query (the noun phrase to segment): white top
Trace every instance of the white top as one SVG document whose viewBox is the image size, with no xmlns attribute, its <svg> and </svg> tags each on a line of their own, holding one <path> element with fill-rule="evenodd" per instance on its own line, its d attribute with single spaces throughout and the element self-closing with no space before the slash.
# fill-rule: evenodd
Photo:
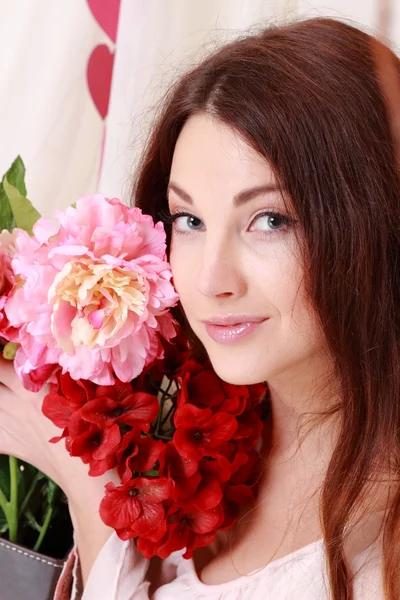
<svg viewBox="0 0 400 600">
<path fill-rule="evenodd" d="M 321 539 L 273 561 L 249 575 L 221 584 L 209 585 L 202 582 L 197 575 L 193 561 L 182 558 L 183 551 L 176 552 L 162 562 L 160 581 L 156 589 L 149 593 L 150 582 L 145 577 L 150 562 L 140 554 L 132 541 L 121 541 L 114 532 L 102 549 L 91 571 L 81 600 L 155 600 L 329 600 L 327 570 L 325 562 L 325 545 Z M 356 575 L 354 581 L 354 600 L 384 600 L 381 572 L 382 562 L 382 531 L 376 541 L 365 550 L 352 559 L 351 568 Z"/>
</svg>

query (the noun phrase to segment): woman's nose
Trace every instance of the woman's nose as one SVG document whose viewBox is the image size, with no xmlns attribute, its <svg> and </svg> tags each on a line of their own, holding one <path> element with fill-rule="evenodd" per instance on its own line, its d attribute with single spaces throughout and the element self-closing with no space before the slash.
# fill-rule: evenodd
<svg viewBox="0 0 400 600">
<path fill-rule="evenodd" d="M 208 297 L 212 297 L 233 296 L 240 297 L 246 292 L 246 282 L 244 274 L 241 272 L 240 263 L 236 258 L 236 254 L 228 244 L 204 244 L 200 263 L 195 283 L 197 290 L 202 294 Z"/>
</svg>

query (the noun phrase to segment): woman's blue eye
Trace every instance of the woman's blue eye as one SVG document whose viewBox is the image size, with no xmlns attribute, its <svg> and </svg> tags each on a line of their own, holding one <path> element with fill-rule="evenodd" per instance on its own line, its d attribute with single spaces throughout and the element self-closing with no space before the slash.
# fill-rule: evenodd
<svg viewBox="0 0 400 600">
<path fill-rule="evenodd" d="M 195 231 L 199 230 L 202 226 L 202 221 L 196 217 L 192 215 L 188 214 L 173 214 L 173 220 L 174 228 L 181 232 L 188 231 Z"/>
<path fill-rule="evenodd" d="M 182 233 L 182 234 L 200 230 L 203 226 L 203 222 L 192 214 L 184 212 L 176 212 L 172 214 L 171 213 L 162 211 L 160 212 L 160 216 L 163 222 L 167 225 L 172 226 L 173 230 L 178 233 Z"/>
</svg>

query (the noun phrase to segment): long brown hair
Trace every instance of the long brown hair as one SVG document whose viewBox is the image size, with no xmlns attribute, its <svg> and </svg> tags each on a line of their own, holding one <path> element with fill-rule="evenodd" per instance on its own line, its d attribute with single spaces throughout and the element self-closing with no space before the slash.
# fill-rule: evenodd
<svg viewBox="0 0 400 600">
<path fill-rule="evenodd" d="M 175 144 L 183 125 L 191 115 L 201 112 L 209 113 L 238 132 L 274 169 L 283 189 L 287 191 L 301 226 L 306 286 L 311 305 L 317 313 L 333 358 L 341 392 L 342 429 L 324 480 L 321 499 L 321 518 L 327 553 L 332 600 L 352 600 L 352 584 L 344 553 L 345 529 L 373 479 L 391 473 L 395 494 L 384 527 L 384 587 L 386 600 L 400 599 L 400 493 L 398 485 L 400 420 L 400 208 L 398 168 L 385 98 L 380 86 L 374 56 L 375 39 L 350 25 L 329 18 L 317 18 L 282 26 L 273 26 L 237 39 L 214 52 L 176 82 L 165 97 L 140 165 L 133 192 L 133 202 L 157 220 L 167 201 L 166 192 Z M 399 73 L 399 61 L 392 55 Z"/>
</svg>

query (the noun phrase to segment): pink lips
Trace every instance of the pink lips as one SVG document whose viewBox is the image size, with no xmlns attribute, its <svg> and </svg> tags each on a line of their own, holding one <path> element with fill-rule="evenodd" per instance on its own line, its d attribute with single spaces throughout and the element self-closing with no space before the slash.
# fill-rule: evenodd
<svg viewBox="0 0 400 600">
<path fill-rule="evenodd" d="M 204 321 L 205 327 L 211 338 L 220 343 L 229 344 L 233 343 L 247 336 L 260 327 L 269 318 L 263 317 L 257 317 L 246 315 L 227 315 L 227 316 L 210 319 Z"/>
</svg>

